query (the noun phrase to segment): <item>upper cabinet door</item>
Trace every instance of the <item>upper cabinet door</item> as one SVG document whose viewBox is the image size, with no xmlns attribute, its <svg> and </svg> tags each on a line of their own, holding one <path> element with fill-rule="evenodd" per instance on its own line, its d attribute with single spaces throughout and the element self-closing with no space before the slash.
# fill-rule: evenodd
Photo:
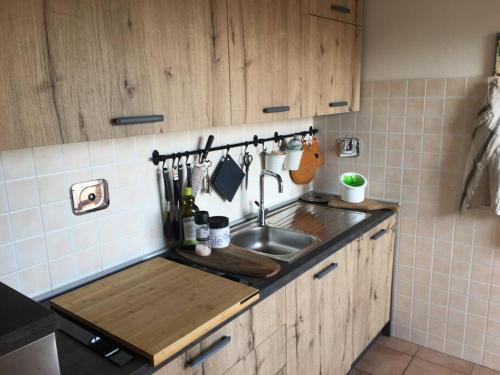
<svg viewBox="0 0 500 375">
<path fill-rule="evenodd" d="M 300 9 L 300 0 L 228 0 L 229 45 L 232 123 L 237 124 L 268 121 L 300 117 L 300 34 L 301 30 Z"/>
<path fill-rule="evenodd" d="M 362 0 L 310 0 L 309 9 L 310 14 L 356 25 L 362 25 L 363 5 Z"/>
<path fill-rule="evenodd" d="M 57 109 L 63 128 L 64 141 L 68 142 L 108 138 L 209 126 L 230 121 L 229 105 L 226 104 L 229 87 L 227 69 L 227 43 L 225 3 L 220 0 L 208 1 L 186 0 L 182 1 L 170 0 L 47 0 L 47 21 L 49 50 L 55 78 L 55 97 Z M 165 119 L 164 123 L 126 126 L 112 126 L 109 119 L 116 117 L 164 113 Z"/>
<path fill-rule="evenodd" d="M 44 20 L 43 5 L 41 1 L 21 1 L 1 0 L 0 5 L 0 108 L 2 119 L 0 125 L 0 150 L 13 149 L 41 145 L 62 143 L 59 119 L 54 104 L 54 83 L 56 79 L 50 69 L 50 57 L 47 46 L 46 27 Z"/>
<path fill-rule="evenodd" d="M 302 73 L 304 78 L 302 84 L 302 117 L 340 113 L 359 110 L 361 58 L 361 27 L 314 16 L 305 16 L 304 21 L 303 48 L 304 54 Z"/>
</svg>

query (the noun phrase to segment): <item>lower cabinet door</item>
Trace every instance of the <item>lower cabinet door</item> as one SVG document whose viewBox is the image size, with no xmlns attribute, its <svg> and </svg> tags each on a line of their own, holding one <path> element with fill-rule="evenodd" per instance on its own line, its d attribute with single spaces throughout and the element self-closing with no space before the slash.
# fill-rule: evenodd
<svg viewBox="0 0 500 375">
<path fill-rule="evenodd" d="M 353 307 L 353 359 L 357 358 L 390 319 L 393 261 L 393 252 L 395 232 L 395 216 L 393 216 L 365 234 L 357 241 L 353 243 L 354 248 L 351 253 L 353 266 L 354 286 L 353 296 L 354 302 Z"/>
<path fill-rule="evenodd" d="M 287 342 L 287 375 L 318 374 L 347 374 L 353 359 L 352 354 L 351 332 L 352 280 L 349 271 L 351 267 L 348 263 L 352 258 L 347 256 L 351 249 L 351 244 L 343 248 L 286 286 Z"/>
<path fill-rule="evenodd" d="M 235 366 L 243 359 L 247 358 L 249 363 L 254 359 L 261 363 L 274 360 L 268 356 L 274 356 L 277 349 L 263 345 L 274 337 L 285 324 L 285 292 L 283 288 L 259 303 L 203 340 L 185 353 L 157 371 L 155 375 L 202 375 L 222 375 Z M 278 363 L 277 373 L 285 364 L 283 359 L 283 365 Z M 284 328 L 283 331 L 283 345 L 280 345 L 284 354 Z M 255 374 L 267 374 L 274 375 L 274 373 L 264 372 L 259 372 Z M 273 365 L 269 364 L 267 368 L 274 369 Z M 278 340 L 279 336 L 274 339 Z"/>
<path fill-rule="evenodd" d="M 283 326 L 265 341 L 258 346 L 244 358 L 239 361 L 230 369 L 224 375 L 267 375 L 286 374 L 286 327 Z"/>
</svg>

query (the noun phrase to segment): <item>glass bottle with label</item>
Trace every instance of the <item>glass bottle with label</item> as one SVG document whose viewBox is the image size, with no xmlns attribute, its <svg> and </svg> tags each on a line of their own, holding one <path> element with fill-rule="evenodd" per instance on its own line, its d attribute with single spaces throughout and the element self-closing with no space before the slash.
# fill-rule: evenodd
<svg viewBox="0 0 500 375">
<path fill-rule="evenodd" d="M 197 244 L 196 237 L 196 232 L 195 215 L 198 210 L 197 206 L 195 204 L 195 199 L 192 193 L 192 187 L 185 187 L 183 190 L 182 206 L 181 213 L 183 229 L 183 245 L 188 246 L 193 246 Z"/>
</svg>

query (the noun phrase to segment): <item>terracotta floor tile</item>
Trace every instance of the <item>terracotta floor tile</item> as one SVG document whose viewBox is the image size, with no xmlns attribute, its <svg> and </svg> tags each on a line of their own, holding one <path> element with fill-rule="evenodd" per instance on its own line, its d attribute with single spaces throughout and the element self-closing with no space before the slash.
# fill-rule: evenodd
<svg viewBox="0 0 500 375">
<path fill-rule="evenodd" d="M 404 373 L 404 375 L 462 375 L 462 373 L 453 370 L 430 362 L 428 362 L 419 358 L 414 357 L 408 368 Z"/>
<path fill-rule="evenodd" d="M 363 356 L 360 361 L 356 364 L 355 368 L 373 375 L 401 375 L 408 365 L 412 357 L 404 353 L 396 351 L 380 345 L 373 345 L 371 349 L 366 353 Z"/>
<path fill-rule="evenodd" d="M 412 356 L 416 353 L 419 348 L 418 344 L 411 343 L 394 337 L 390 337 L 381 335 L 377 340 L 377 344 L 387 347 L 394 350 L 402 352 L 408 354 Z"/>
<path fill-rule="evenodd" d="M 473 368 L 474 364 L 465 360 L 458 358 L 442 353 L 426 348 L 421 347 L 416 353 L 415 356 L 425 360 L 464 374 L 470 374 Z"/>
<path fill-rule="evenodd" d="M 472 375 L 500 375 L 500 372 L 482 366 L 476 365 L 475 364 L 473 371 L 472 370 Z"/>
</svg>

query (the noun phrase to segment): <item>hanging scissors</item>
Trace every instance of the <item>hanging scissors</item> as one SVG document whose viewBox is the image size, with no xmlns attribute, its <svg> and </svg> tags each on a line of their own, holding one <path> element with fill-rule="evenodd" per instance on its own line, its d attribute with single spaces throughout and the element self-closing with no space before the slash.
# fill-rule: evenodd
<svg viewBox="0 0 500 375">
<path fill-rule="evenodd" d="M 246 145 L 246 146 L 243 158 L 243 163 L 245 167 L 245 189 L 248 190 L 249 168 L 250 166 L 253 161 L 253 156 L 247 151 L 248 147 L 248 145 Z"/>
</svg>

